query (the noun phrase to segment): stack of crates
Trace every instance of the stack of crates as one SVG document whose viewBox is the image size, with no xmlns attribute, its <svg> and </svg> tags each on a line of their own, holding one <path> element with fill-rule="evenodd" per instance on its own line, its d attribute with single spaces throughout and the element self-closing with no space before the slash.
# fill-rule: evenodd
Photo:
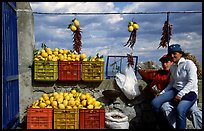
<svg viewBox="0 0 204 131">
<path fill-rule="evenodd" d="M 79 109 L 79 117 L 80 129 L 104 129 L 105 127 L 105 109 L 103 108 L 101 109 Z"/>
<path fill-rule="evenodd" d="M 81 62 L 79 61 L 59 61 L 58 66 L 58 79 L 61 81 L 80 81 L 81 79 Z"/>
<path fill-rule="evenodd" d="M 83 61 L 82 64 L 82 80 L 85 81 L 100 81 L 104 80 L 104 61 Z"/>
<path fill-rule="evenodd" d="M 54 129 L 79 129 L 79 109 L 54 109 Z"/>
<path fill-rule="evenodd" d="M 27 113 L 27 129 L 52 129 L 53 117 L 53 109 L 51 108 L 28 108 Z"/>
<path fill-rule="evenodd" d="M 58 78 L 58 62 L 56 61 L 34 61 L 34 80 L 39 81 L 56 81 Z"/>
</svg>

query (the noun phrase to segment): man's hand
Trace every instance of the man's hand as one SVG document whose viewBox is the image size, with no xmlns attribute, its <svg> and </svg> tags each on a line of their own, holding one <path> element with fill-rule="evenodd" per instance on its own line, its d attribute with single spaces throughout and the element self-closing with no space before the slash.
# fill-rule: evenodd
<svg viewBox="0 0 204 131">
<path fill-rule="evenodd" d="M 176 96 L 174 99 L 175 102 L 180 102 L 181 98 L 180 96 Z"/>
</svg>

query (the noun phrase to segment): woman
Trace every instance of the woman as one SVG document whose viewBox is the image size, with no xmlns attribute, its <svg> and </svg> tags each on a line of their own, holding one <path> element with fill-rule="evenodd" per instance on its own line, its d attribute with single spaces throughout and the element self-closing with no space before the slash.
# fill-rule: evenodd
<svg viewBox="0 0 204 131">
<path fill-rule="evenodd" d="M 161 92 L 160 91 L 159 96 L 154 98 L 151 102 L 152 107 L 154 111 L 158 114 L 163 103 L 168 102 L 172 103 L 176 109 L 176 114 L 177 112 L 176 119 L 176 128 L 179 129 L 185 129 L 186 127 L 186 114 L 187 112 L 195 102 L 197 99 L 198 91 L 198 87 L 197 82 L 198 84 L 197 73 L 197 69 L 195 65 L 191 60 L 187 60 L 183 58 L 184 53 L 181 48 L 179 44 L 174 44 L 168 47 L 168 54 L 171 58 L 173 63 L 170 68 L 170 81 L 166 88 Z"/>
<path fill-rule="evenodd" d="M 169 72 L 170 67 L 172 64 L 171 58 L 165 54 L 166 55 L 164 55 L 158 60 L 160 61 L 162 65 L 162 69 L 157 72 L 153 80 L 150 84 L 149 86 L 150 90 L 154 96 L 153 97 L 159 93 L 168 85 L 169 81 L 169 79 L 168 79 L 170 72 L 169 74 L 170 70 Z"/>
</svg>

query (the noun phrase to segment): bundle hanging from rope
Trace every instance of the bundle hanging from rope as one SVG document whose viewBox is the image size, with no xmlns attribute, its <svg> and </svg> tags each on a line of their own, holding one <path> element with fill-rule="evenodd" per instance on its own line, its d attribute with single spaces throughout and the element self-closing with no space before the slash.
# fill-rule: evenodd
<svg viewBox="0 0 204 131">
<path fill-rule="evenodd" d="M 127 42 L 124 46 L 127 46 L 131 48 L 132 50 L 136 42 L 136 34 L 139 27 L 139 26 L 135 21 L 131 21 L 130 23 L 129 21 L 128 27 L 128 31 L 131 32 L 130 36 Z"/>
<path fill-rule="evenodd" d="M 163 47 L 164 48 L 168 46 L 168 41 L 169 43 L 172 35 L 172 25 L 168 23 L 167 22 L 166 20 L 164 23 L 162 36 L 160 40 L 161 40 L 160 43 L 159 47 L 157 48 Z"/>
</svg>

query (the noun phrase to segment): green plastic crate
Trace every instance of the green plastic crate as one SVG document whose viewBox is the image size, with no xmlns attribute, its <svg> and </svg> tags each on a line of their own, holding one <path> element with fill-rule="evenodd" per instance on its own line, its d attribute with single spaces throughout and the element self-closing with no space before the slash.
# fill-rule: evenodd
<svg viewBox="0 0 204 131">
<path fill-rule="evenodd" d="M 56 81 L 58 78 L 58 62 L 56 61 L 34 61 L 34 80 L 39 81 Z"/>
<path fill-rule="evenodd" d="M 102 61 L 83 61 L 82 64 L 82 80 L 85 81 L 100 81 L 104 80 L 104 62 Z"/>
</svg>

